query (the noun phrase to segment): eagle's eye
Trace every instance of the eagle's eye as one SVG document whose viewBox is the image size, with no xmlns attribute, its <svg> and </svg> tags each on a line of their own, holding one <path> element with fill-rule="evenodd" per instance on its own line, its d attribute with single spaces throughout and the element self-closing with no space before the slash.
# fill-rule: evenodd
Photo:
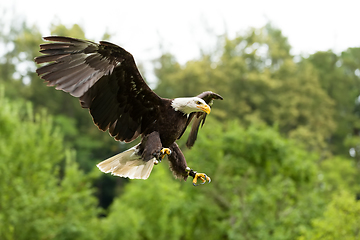
<svg viewBox="0 0 360 240">
<path fill-rule="evenodd" d="M 200 101 L 196 101 L 197 106 L 198 105 L 201 105 L 201 102 Z"/>
</svg>

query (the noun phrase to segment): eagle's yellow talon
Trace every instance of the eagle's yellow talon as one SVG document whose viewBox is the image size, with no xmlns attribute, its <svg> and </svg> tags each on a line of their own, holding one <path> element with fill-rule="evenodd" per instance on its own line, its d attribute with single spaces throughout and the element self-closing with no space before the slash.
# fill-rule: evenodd
<svg viewBox="0 0 360 240">
<path fill-rule="evenodd" d="M 168 148 L 163 148 L 160 152 L 163 157 L 166 155 L 170 155 L 171 154 L 171 150 Z"/>
<path fill-rule="evenodd" d="M 171 154 L 171 150 L 168 148 L 162 148 L 160 151 L 158 158 L 159 161 L 162 161 L 165 156 L 165 155 L 169 155 Z"/>
<path fill-rule="evenodd" d="M 195 186 L 199 185 L 197 183 L 198 178 L 199 179 L 203 182 L 201 184 L 207 183 L 206 182 L 207 180 L 209 184 L 211 181 L 210 176 L 209 178 L 206 174 L 202 173 L 196 173 L 194 178 L 193 181 L 193 185 Z"/>
</svg>

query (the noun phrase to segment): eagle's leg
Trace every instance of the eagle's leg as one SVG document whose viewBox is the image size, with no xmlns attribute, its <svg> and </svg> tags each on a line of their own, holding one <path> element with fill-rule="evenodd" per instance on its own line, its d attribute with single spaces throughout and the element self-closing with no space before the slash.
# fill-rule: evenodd
<svg viewBox="0 0 360 240">
<path fill-rule="evenodd" d="M 211 178 L 206 175 L 207 174 L 201 173 L 197 173 L 197 172 L 193 170 L 188 167 L 187 166 L 186 171 L 187 171 L 189 176 L 193 177 L 193 185 L 195 186 L 199 185 L 197 183 L 198 178 L 199 179 L 203 182 L 200 184 L 204 184 L 207 180 L 209 184 L 211 182 Z"/>
<path fill-rule="evenodd" d="M 161 140 L 158 132 L 154 131 L 143 138 L 141 143 L 139 147 L 140 148 L 139 153 L 140 151 L 143 160 L 145 161 L 154 160 L 154 164 L 158 164 L 163 159 L 165 155 L 167 155 L 171 154 L 171 153 L 170 149 L 164 148 L 162 146 Z"/>
<path fill-rule="evenodd" d="M 163 158 L 167 155 L 169 156 L 170 155 L 172 151 L 168 148 L 162 148 L 158 154 L 157 153 L 155 164 L 156 165 L 163 160 Z"/>
<path fill-rule="evenodd" d="M 211 182 L 211 180 L 206 174 L 202 173 L 198 173 L 188 167 L 184 156 L 180 149 L 176 143 L 173 143 L 170 147 L 170 148 L 172 152 L 169 156 L 168 158 L 170 163 L 170 167 L 176 177 L 181 178 L 185 180 L 190 176 L 193 177 L 193 185 L 197 187 L 197 182 L 199 178 L 202 182 L 202 184 L 206 182 L 206 181 Z"/>
</svg>

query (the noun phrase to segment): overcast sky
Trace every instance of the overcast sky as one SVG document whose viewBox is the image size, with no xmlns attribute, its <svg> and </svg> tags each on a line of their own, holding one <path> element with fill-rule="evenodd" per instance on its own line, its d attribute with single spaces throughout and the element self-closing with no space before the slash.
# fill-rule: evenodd
<svg viewBox="0 0 360 240">
<path fill-rule="evenodd" d="M 249 0 L 245 1 L 225 0 L 218 1 L 208 0 L 183 0 L 179 1 L 153 0 L 82 1 L 72 0 L 3 0 L 0 4 L 1 15 L 7 8 L 6 18 L 8 19 L 15 15 L 22 17 L 32 24 L 36 24 L 44 35 L 50 35 L 49 30 L 51 23 L 58 22 L 70 26 L 76 23 L 84 28 L 87 38 L 99 41 L 106 30 L 113 35 L 111 41 L 122 46 L 134 55 L 135 59 L 143 63 L 149 62 L 160 55 L 159 47 L 161 43 L 165 49 L 171 51 L 182 64 L 199 56 L 199 48 L 211 49 L 217 41 L 213 34 L 220 35 L 226 32 L 228 36 L 233 37 L 251 27 L 261 27 L 270 21 L 277 27 L 281 29 L 293 48 L 292 54 L 310 54 L 316 51 L 331 49 L 339 53 L 349 47 L 360 47 L 360 0 L 345 0 L 339 1 L 327 0 L 304 0 L 300 1 L 282 0 Z"/>
</svg>

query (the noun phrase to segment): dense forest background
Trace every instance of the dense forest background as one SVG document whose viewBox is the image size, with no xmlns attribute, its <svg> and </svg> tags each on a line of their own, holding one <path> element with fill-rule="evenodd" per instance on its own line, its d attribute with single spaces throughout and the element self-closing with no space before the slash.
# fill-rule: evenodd
<svg viewBox="0 0 360 240">
<path fill-rule="evenodd" d="M 35 73 L 34 57 L 39 55 L 39 45 L 43 42 L 41 33 L 37 27 L 15 21 L 11 24 L 0 21 L 0 239 L 239 239 L 243 240 L 254 239 L 360 239 L 360 96 L 360 48 L 349 48 L 340 53 L 329 51 L 316 53 L 306 56 L 294 56 L 290 54 L 291 47 L 281 31 L 270 24 L 258 29 L 249 29 L 232 40 L 225 36 L 218 37 L 218 46 L 212 51 L 203 51 L 203 56 L 181 65 L 171 53 L 165 52 L 154 61 L 155 74 L 158 81 L 154 91 L 163 97 L 192 96 L 208 89 L 223 95 L 224 101 L 215 102 L 213 110 L 191 151 L 185 150 L 184 141 L 179 142 L 191 167 L 206 172 L 212 179 L 212 183 L 194 188 L 190 182 L 182 182 L 173 178 L 166 161 L 155 167 L 148 180 L 130 180 L 102 174 L 94 165 L 99 162 L 131 146 L 114 141 L 107 133 L 99 131 L 94 125 L 88 111 L 81 108 L 77 99 L 47 86 Z M 68 26 L 52 25 L 51 34 L 87 38 L 79 25 Z M 111 39 L 110 34 L 104 33 L 103 39 Z"/>
</svg>

